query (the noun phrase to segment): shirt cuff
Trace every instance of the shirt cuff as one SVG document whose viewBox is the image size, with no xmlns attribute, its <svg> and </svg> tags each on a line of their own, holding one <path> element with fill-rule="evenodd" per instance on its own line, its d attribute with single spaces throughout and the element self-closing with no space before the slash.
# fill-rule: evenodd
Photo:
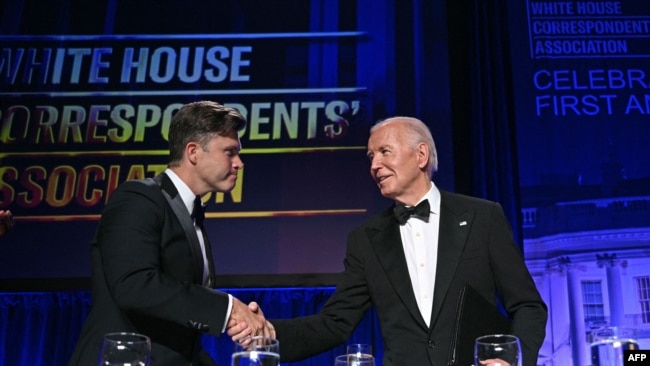
<svg viewBox="0 0 650 366">
<path fill-rule="evenodd" d="M 233 302 L 233 298 L 231 294 L 228 294 L 228 297 L 229 301 L 225 319 L 223 329 L 222 327 L 221 333 L 224 333 L 226 330 L 228 322 L 230 318 L 230 315 L 232 310 Z"/>
</svg>

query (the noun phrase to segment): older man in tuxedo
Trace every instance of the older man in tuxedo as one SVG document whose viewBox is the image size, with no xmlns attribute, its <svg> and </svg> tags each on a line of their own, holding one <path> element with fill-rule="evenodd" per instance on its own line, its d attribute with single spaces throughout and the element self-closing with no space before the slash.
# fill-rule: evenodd
<svg viewBox="0 0 650 366">
<path fill-rule="evenodd" d="M 490 304 L 496 307 L 498 295 L 507 314 L 512 321 L 511 332 L 520 338 L 525 366 L 534 366 L 545 335 L 547 309 L 525 265 L 521 251 L 513 240 L 511 228 L 499 203 L 439 190 L 430 178 L 437 168 L 437 157 L 433 139 L 426 125 L 415 118 L 395 117 L 380 122 L 371 128 L 367 151 L 371 175 L 384 197 L 394 200 L 394 204 L 351 232 L 348 239 L 344 271 L 334 293 L 318 314 L 294 319 L 271 320 L 281 344 L 281 361 L 290 362 L 310 357 L 345 342 L 370 306 L 376 307 L 385 348 L 382 366 L 439 365 L 453 365 L 457 359 L 454 328 L 461 291 L 469 285 Z M 236 341 L 242 338 L 238 324 L 227 331 Z"/>
</svg>

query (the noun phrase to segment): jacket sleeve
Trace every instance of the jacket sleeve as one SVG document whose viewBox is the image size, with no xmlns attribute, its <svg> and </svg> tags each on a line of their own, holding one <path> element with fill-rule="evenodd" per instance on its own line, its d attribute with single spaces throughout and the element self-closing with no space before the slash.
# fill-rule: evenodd
<svg viewBox="0 0 650 366">
<path fill-rule="evenodd" d="M 543 344 L 547 319 L 547 307 L 541 297 L 526 265 L 521 251 L 513 239 L 511 227 L 499 204 L 494 204 L 490 217 L 489 252 L 490 264 L 494 273 L 497 290 L 503 302 L 503 306 L 513 321 L 512 328 L 513 334 L 519 337 L 522 348 L 523 366 L 536 365 L 539 350 Z"/>
<path fill-rule="evenodd" d="M 280 343 L 281 362 L 293 362 L 317 355 L 344 342 L 350 337 L 371 304 L 364 272 L 364 263 L 363 254 L 359 244 L 353 240 L 353 236 L 349 235 L 346 256 L 344 261 L 345 271 L 340 275 L 335 291 L 318 314 L 290 319 L 279 319 L 270 321 L 275 327 L 277 337 Z"/>
<path fill-rule="evenodd" d="M 229 302 L 227 294 L 207 288 L 193 282 L 194 265 L 190 257 L 187 239 L 180 228 L 180 224 L 158 188 L 133 181 L 124 183 L 113 194 L 102 215 L 93 248 L 99 257 L 107 286 L 113 299 L 122 311 L 135 319 L 158 319 L 212 334 L 220 334 L 224 324 Z"/>
</svg>

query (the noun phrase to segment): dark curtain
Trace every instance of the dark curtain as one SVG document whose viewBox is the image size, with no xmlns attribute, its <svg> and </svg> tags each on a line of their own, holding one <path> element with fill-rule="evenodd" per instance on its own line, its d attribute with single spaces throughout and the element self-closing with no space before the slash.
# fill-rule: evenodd
<svg viewBox="0 0 650 366">
<path fill-rule="evenodd" d="M 497 201 L 501 204 L 512 225 L 516 242 L 522 245 L 521 226 L 521 210 L 518 169 L 516 135 L 511 75 L 507 8 L 507 0 L 467 0 L 463 1 L 448 1 L 448 20 L 452 114 L 454 146 L 455 181 L 458 192 Z"/>
<path fill-rule="evenodd" d="M 62 291 L 58 292 L 0 293 L 0 365 L 13 366 L 67 366 L 84 321 L 90 309 L 91 300 L 89 291 Z M 244 302 L 257 301 L 268 318 L 289 318 L 317 313 L 335 289 L 329 286 L 320 288 L 295 288 L 223 289 Z M 383 348 L 376 314 L 372 308 L 366 315 L 355 331 L 352 337 L 343 345 L 301 362 L 282 364 L 289 366 L 333 366 L 335 356 L 345 353 L 345 345 L 353 343 L 371 343 L 379 360 L 383 355 Z M 218 365 L 229 366 L 233 343 L 226 334 L 219 337 L 203 336 L 204 347 L 215 359 Z"/>
<path fill-rule="evenodd" d="M 88 293 L 82 292 L 35 292 L 31 293 L 0 293 L 0 365 L 66 365 L 90 307 L 90 297 Z"/>
</svg>

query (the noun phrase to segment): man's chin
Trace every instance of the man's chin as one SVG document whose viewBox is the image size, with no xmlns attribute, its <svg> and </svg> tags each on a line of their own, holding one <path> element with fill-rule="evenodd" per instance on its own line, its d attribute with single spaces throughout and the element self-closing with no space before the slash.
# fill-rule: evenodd
<svg viewBox="0 0 650 366">
<path fill-rule="evenodd" d="M 234 188 L 236 184 L 236 178 L 234 181 L 230 182 L 225 182 L 218 187 L 216 191 L 218 192 L 227 193 L 231 192 Z"/>
<path fill-rule="evenodd" d="M 385 197 L 385 198 L 394 199 L 394 192 L 387 187 L 381 187 L 380 185 L 380 191 L 381 195 Z"/>
</svg>

